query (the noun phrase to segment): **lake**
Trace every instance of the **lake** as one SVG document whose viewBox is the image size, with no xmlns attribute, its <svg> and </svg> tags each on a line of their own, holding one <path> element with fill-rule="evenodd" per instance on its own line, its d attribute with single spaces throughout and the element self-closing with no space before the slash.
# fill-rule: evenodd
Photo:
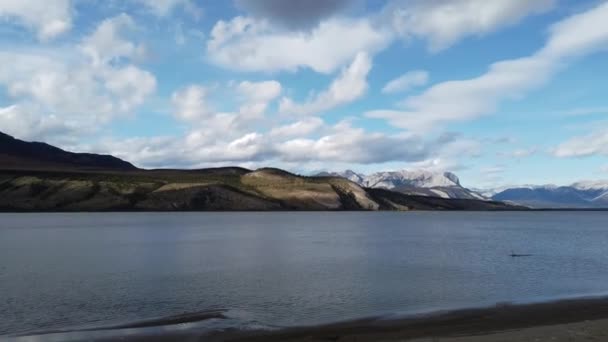
<svg viewBox="0 0 608 342">
<path fill-rule="evenodd" d="M 531 302 L 608 293 L 608 212 L 601 212 L 292 212 L 288 213 L 164 213 L 0 214 L 0 335 L 101 327 L 180 314 L 221 310 L 229 318 L 220 322 L 206 322 L 210 327 L 269 328 L 318 324 L 374 316 L 405 315 L 460 308 L 485 306 L 505 302 Z M 510 257 L 511 252 L 533 256 L 517 258 Z"/>
</svg>

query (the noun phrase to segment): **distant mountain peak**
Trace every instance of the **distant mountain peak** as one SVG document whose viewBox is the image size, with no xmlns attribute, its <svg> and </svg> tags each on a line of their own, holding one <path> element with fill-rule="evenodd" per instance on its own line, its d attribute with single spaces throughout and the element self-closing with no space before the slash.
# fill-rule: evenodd
<svg viewBox="0 0 608 342">
<path fill-rule="evenodd" d="M 437 172 L 417 169 L 415 170 L 404 170 L 376 172 L 368 175 L 357 173 L 351 170 L 339 172 L 327 172 L 319 174 L 321 176 L 334 176 L 346 178 L 366 188 L 380 188 L 400 191 L 405 193 L 432 197 L 453 198 L 478 199 L 484 199 L 486 198 L 461 186 L 458 176 L 451 172 Z"/>
<path fill-rule="evenodd" d="M 378 187 L 390 189 L 406 186 L 423 188 L 446 187 L 461 187 L 460 182 L 457 176 L 450 172 L 435 172 L 424 170 L 400 170 L 396 171 L 387 171 L 374 173 L 364 177 L 365 179 L 365 186 L 372 187 Z"/>
</svg>

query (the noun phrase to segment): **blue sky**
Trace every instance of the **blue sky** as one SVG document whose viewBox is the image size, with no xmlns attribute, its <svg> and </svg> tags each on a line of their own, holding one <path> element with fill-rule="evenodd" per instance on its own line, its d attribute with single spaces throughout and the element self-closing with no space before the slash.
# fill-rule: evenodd
<svg viewBox="0 0 608 342">
<path fill-rule="evenodd" d="M 589 0 L 377 0 L 236 0 L 232 1 L 190 0 L 5 0 L 0 3 L 0 130 L 22 139 L 46 141 L 71 150 L 114 154 L 143 167 L 208 167 L 234 165 L 249 167 L 274 166 L 305 174 L 323 170 L 352 169 L 361 172 L 402 169 L 448 170 L 457 173 L 467 187 L 490 187 L 520 184 L 566 184 L 581 180 L 608 179 L 608 103 L 605 98 L 608 87 L 608 1 Z"/>
</svg>

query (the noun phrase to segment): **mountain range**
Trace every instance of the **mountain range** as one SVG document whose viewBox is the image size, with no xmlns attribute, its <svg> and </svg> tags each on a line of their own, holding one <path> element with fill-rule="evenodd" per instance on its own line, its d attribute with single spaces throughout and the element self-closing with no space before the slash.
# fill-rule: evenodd
<svg viewBox="0 0 608 342">
<path fill-rule="evenodd" d="M 608 208 L 608 182 L 579 182 L 566 186 L 545 185 L 541 186 L 532 185 L 505 187 L 493 189 L 469 189 L 461 185 L 459 178 L 451 172 L 434 172 L 422 170 L 409 170 L 378 172 L 367 175 L 348 170 L 341 172 L 324 172 L 311 177 L 300 176 L 281 170 L 269 168 L 254 170 L 233 167 L 195 170 L 146 170 L 137 168 L 133 164 L 110 155 L 69 152 L 45 143 L 23 141 L 0 132 L 0 210 L 344 210 L 469 209 L 492 210 L 524 206 L 534 208 Z"/>
<path fill-rule="evenodd" d="M 437 197 L 449 199 L 471 199 L 506 202 L 533 208 L 608 208 L 608 181 L 582 181 L 566 186 L 544 185 L 507 186 L 493 189 L 470 189 L 462 186 L 458 177 L 450 172 L 434 172 L 422 170 L 405 170 L 385 172 L 378 172 L 367 175 L 355 172 L 351 170 L 340 172 L 322 172 L 317 176 L 330 176 L 346 178 L 366 188 L 386 189 L 410 195 Z"/>
<path fill-rule="evenodd" d="M 189 170 L 161 169 L 153 170 L 140 169 L 128 162 L 112 156 L 69 152 L 44 143 L 23 141 L 0 133 L 0 211 L 238 211 L 309 210 L 522 210 L 527 208 L 500 202 L 423 196 L 381 188 L 371 188 L 341 177 L 308 177 L 296 175 L 280 169 L 264 168 L 253 170 L 235 167 Z M 445 176 L 449 181 L 439 178 L 426 180 L 442 188 L 450 188 L 449 182 L 459 183 L 455 176 Z M 399 187 L 407 185 L 394 180 Z"/>
<path fill-rule="evenodd" d="M 436 197 L 448 199 L 464 199 L 489 200 L 489 199 L 477 193 L 462 186 L 458 177 L 454 174 L 450 172 L 434 172 L 422 170 L 407 170 L 380 172 L 374 173 L 367 175 L 357 173 L 351 170 L 347 170 L 342 172 L 323 172 L 318 174 L 318 176 L 329 176 L 342 177 L 350 180 L 366 188 L 373 188 L 386 189 L 406 194 L 431 197 Z"/>
<path fill-rule="evenodd" d="M 600 181 L 587 181 L 583 182 L 578 182 L 568 186 L 542 185 L 544 186 L 519 186 L 500 189 L 493 194 L 491 198 L 494 200 L 503 201 L 520 204 L 534 208 L 608 208 L 608 182 Z"/>
</svg>

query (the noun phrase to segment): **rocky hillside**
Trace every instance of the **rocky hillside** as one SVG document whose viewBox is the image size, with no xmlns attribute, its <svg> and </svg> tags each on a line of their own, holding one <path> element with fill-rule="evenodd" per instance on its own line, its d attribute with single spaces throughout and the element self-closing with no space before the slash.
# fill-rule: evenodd
<svg viewBox="0 0 608 342">
<path fill-rule="evenodd" d="M 231 168 L 186 171 L 172 170 L 158 170 L 127 172 L 65 172 L 0 170 L 0 211 L 207 211 L 328 210 L 502 210 L 523 209 L 501 203 L 470 200 L 456 200 L 415 196 L 381 189 L 365 189 L 355 183 L 342 178 L 322 177 L 302 177 L 277 169 L 262 169 L 254 171 Z"/>
</svg>

